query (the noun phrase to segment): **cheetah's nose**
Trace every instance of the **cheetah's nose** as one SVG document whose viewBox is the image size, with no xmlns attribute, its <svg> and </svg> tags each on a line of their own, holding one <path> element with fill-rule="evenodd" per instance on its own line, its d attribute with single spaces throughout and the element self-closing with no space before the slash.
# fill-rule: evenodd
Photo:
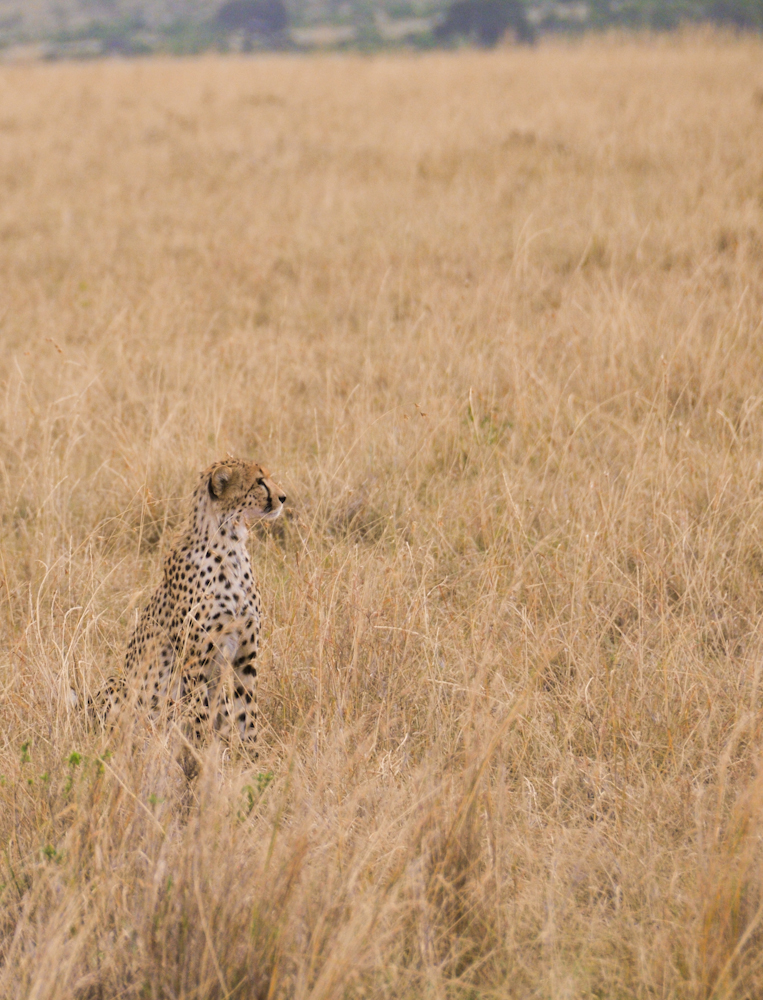
<svg viewBox="0 0 763 1000">
<path fill-rule="evenodd" d="M 284 504 L 287 498 L 285 494 L 281 494 L 277 497 L 282 505 Z"/>
</svg>

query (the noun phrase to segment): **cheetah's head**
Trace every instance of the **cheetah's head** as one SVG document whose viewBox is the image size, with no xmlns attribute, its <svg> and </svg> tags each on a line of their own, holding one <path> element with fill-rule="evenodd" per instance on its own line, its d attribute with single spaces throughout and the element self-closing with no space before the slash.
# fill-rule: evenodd
<svg viewBox="0 0 763 1000">
<path fill-rule="evenodd" d="M 233 459 L 216 463 L 202 474 L 202 484 L 206 484 L 206 492 L 212 508 L 222 521 L 242 522 L 248 524 L 257 519 L 273 520 L 281 514 L 286 497 L 282 489 L 273 482 L 268 471 L 255 463 Z"/>
</svg>

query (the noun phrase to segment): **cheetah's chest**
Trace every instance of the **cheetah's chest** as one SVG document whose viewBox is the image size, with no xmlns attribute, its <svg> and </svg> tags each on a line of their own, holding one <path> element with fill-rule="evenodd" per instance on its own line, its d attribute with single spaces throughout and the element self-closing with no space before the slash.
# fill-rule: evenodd
<svg viewBox="0 0 763 1000">
<path fill-rule="evenodd" d="M 255 612 L 259 615 L 260 603 L 259 593 L 254 580 L 248 554 L 244 547 L 225 550 L 209 550 L 200 559 L 195 596 L 196 600 L 207 604 L 212 601 L 212 613 L 222 612 L 238 617 Z"/>
<path fill-rule="evenodd" d="M 248 553 L 245 546 L 240 543 L 231 546 L 185 547 L 173 562 L 165 584 L 166 590 L 165 621 L 175 647 L 179 644 L 188 651 L 195 651 L 201 647 L 209 635 L 218 632 L 226 622 L 236 618 L 251 621 L 252 634 L 259 634 L 261 607 L 260 595 L 254 580 Z"/>
</svg>

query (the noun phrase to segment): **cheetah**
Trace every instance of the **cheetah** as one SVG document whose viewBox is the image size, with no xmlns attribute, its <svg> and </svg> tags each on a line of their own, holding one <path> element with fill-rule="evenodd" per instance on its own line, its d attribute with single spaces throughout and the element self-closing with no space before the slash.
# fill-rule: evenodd
<svg viewBox="0 0 763 1000">
<path fill-rule="evenodd" d="M 100 695 L 101 716 L 117 718 L 127 705 L 156 722 L 180 709 L 189 738 L 201 744 L 212 732 L 227 740 L 237 732 L 243 742 L 253 743 L 257 736 L 257 661 L 262 608 L 246 545 L 250 524 L 256 519 L 273 521 L 281 514 L 286 497 L 265 468 L 248 461 L 230 459 L 213 464 L 201 473 L 184 521 L 164 562 L 162 580 L 141 614 L 128 644 L 123 676 L 110 680 Z"/>
</svg>

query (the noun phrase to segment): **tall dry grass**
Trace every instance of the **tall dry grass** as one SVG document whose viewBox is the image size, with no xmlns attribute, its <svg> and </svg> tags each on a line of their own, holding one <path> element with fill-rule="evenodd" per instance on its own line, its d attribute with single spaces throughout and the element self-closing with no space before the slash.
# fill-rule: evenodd
<svg viewBox="0 0 763 1000">
<path fill-rule="evenodd" d="M 1 476 L 0 809 L 0 993 L 22 998 L 403 998 L 756 997 L 762 995 L 763 637 L 763 45 L 689 35 L 665 43 L 616 41 L 422 57 L 217 59 L 8 67 L 0 69 Z M 70 686 L 91 690 L 120 664 L 131 621 L 151 585 L 195 472 L 228 451 L 265 462 L 290 494 L 293 516 L 252 543 L 267 612 L 262 679 L 263 726 L 257 762 L 217 745 L 203 751 L 196 779 L 184 776 L 172 731 L 133 743 L 90 729 L 67 697 Z"/>
</svg>

